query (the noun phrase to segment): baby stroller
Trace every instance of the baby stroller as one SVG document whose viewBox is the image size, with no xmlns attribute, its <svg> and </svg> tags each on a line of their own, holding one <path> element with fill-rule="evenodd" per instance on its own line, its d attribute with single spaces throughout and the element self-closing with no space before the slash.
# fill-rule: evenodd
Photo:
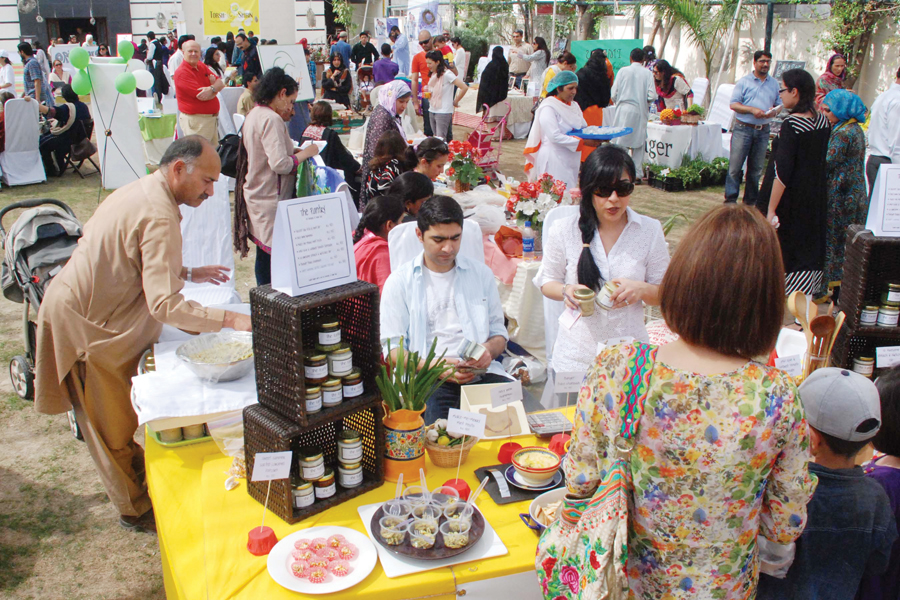
<svg viewBox="0 0 900 600">
<path fill-rule="evenodd" d="M 68 205 L 55 199 L 32 199 L 13 203 L 0 210 L 0 237 L 4 251 L 4 259 L 0 268 L 0 285 L 6 299 L 23 304 L 23 331 L 25 354 L 12 357 L 9 367 L 10 377 L 18 397 L 27 400 L 34 400 L 34 373 L 37 325 L 32 319 L 31 310 L 32 305 L 36 314 L 51 279 L 61 270 L 73 253 L 82 234 L 82 225 Z M 28 209 L 21 214 L 7 233 L 3 226 L 2 219 L 9 212 L 18 209 Z M 81 434 L 72 410 L 68 414 L 70 427 L 76 438 L 81 439 Z"/>
<path fill-rule="evenodd" d="M 511 112 L 511 106 L 510 102 L 505 102 L 507 109 L 506 113 L 499 122 L 493 123 L 488 122 L 490 107 L 484 105 L 483 117 L 481 121 L 469 136 L 468 140 L 479 156 L 476 160 L 476 164 L 480 167 L 486 175 L 491 175 L 498 169 L 503 139 L 507 131 L 507 120 Z"/>
</svg>

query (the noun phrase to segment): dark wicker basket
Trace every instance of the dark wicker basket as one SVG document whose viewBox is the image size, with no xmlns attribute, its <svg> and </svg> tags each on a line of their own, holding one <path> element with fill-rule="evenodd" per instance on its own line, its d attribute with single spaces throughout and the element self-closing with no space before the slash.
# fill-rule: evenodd
<svg viewBox="0 0 900 600">
<path fill-rule="evenodd" d="M 268 452 L 293 451 L 294 459 L 291 469 L 291 474 L 299 476 L 297 461 L 300 448 L 310 445 L 316 446 L 322 450 L 326 464 L 335 470 L 336 494 L 328 499 L 318 500 L 309 507 L 298 509 L 293 508 L 291 488 L 289 480 L 272 480 L 267 508 L 289 524 L 293 524 L 381 486 L 384 482 L 383 457 L 385 439 L 382 419 L 384 415 L 379 399 L 351 412 L 345 412 L 326 423 L 307 428 L 298 425 L 259 405 L 244 408 L 244 435 L 246 464 L 248 476 L 247 487 L 249 495 L 262 504 L 266 502 L 268 481 L 253 482 L 248 479 L 252 473 L 256 452 Z M 340 486 L 337 468 L 337 435 L 346 428 L 354 430 L 361 434 L 363 450 L 362 466 L 364 478 L 362 485 L 348 489 Z"/>
<path fill-rule="evenodd" d="M 838 307 L 845 312 L 846 318 L 845 324 L 855 331 L 859 327 L 861 311 L 867 305 L 880 305 L 880 295 L 885 291 L 887 283 L 900 282 L 900 237 L 877 237 L 860 225 L 853 224 L 847 230 L 842 281 Z M 900 336 L 900 328 L 865 328 L 866 331 L 877 329 L 881 331 L 893 332 L 893 336 Z"/>
<path fill-rule="evenodd" d="M 257 389 L 260 404 L 305 427 L 333 420 L 338 415 L 371 403 L 378 397 L 375 379 L 381 364 L 378 287 L 370 283 L 358 282 L 294 298 L 276 291 L 268 285 L 251 289 L 250 293 Z M 304 353 L 314 349 L 319 321 L 326 317 L 334 317 L 340 322 L 343 342 L 349 342 L 353 353 L 353 366 L 361 368 L 364 391 L 362 396 L 348 400 L 333 408 L 327 408 L 308 416 L 305 407 Z"/>
<path fill-rule="evenodd" d="M 844 326 L 839 333 L 832 350 L 831 359 L 831 366 L 852 369 L 854 358 L 862 356 L 876 358 L 875 348 L 889 346 L 900 346 L 900 328 L 863 327 L 855 331 Z M 875 368 L 875 377 L 879 374 L 882 369 Z"/>
</svg>

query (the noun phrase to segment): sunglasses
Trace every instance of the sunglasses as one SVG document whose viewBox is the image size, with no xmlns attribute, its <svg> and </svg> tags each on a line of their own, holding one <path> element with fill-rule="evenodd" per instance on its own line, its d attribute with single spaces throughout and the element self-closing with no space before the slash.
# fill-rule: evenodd
<svg viewBox="0 0 900 600">
<path fill-rule="evenodd" d="M 625 197 L 629 196 L 633 193 L 635 186 L 633 182 L 625 180 L 620 180 L 613 186 L 599 186 L 594 191 L 594 195 L 603 198 L 609 198 L 614 191 L 618 197 Z"/>
<path fill-rule="evenodd" d="M 790 91 L 786 88 L 780 88 L 778 93 L 780 94 L 783 93 Z"/>
</svg>

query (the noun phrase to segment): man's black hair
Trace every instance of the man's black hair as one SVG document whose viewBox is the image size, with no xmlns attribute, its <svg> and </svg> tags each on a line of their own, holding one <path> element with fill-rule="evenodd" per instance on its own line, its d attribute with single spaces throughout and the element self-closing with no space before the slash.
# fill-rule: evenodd
<svg viewBox="0 0 900 600">
<path fill-rule="evenodd" d="M 464 216 L 463 211 L 459 204 L 452 198 L 448 196 L 437 195 L 425 201 L 417 214 L 417 227 L 424 235 L 431 226 L 441 224 L 457 224 L 462 228 L 464 224 Z"/>
</svg>

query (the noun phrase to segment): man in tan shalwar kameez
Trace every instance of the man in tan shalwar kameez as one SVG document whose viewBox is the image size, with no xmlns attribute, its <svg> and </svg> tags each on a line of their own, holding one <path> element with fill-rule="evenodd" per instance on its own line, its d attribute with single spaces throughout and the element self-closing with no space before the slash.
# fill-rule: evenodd
<svg viewBox="0 0 900 600">
<path fill-rule="evenodd" d="M 174 142 L 160 161 L 160 170 L 114 192 L 103 202 L 84 228 L 84 234 L 70 260 L 50 285 L 39 310 L 36 373 L 36 410 L 50 415 L 74 409 L 88 447 L 110 499 L 119 512 L 122 525 L 129 529 L 156 530 L 144 476 L 143 451 L 133 440 L 138 421 L 130 400 L 131 377 L 135 375 L 140 355 L 158 339 L 163 323 L 191 332 L 214 332 L 226 327 L 249 331 L 250 317 L 218 309 L 210 309 L 184 299 L 180 292 L 186 280 L 217 283 L 228 280 L 223 266 L 183 268 L 179 204 L 197 207 L 211 194 L 221 166 L 215 148 L 197 135 Z"/>
</svg>

